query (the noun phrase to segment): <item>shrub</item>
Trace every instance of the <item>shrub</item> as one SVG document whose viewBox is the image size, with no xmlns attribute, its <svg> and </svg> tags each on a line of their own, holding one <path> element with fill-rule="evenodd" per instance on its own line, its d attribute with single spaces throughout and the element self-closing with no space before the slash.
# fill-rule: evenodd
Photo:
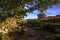
<svg viewBox="0 0 60 40">
<path fill-rule="evenodd" d="M 54 34 L 50 36 L 48 36 L 47 35 L 46 40 L 60 40 L 60 34 Z"/>
<path fill-rule="evenodd" d="M 2 39 L 2 33 L 0 33 L 0 40 Z"/>
</svg>

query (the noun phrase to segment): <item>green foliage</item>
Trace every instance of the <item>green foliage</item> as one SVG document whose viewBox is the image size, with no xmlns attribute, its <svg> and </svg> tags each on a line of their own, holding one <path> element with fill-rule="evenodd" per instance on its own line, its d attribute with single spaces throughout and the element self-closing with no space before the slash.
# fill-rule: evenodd
<svg viewBox="0 0 60 40">
<path fill-rule="evenodd" d="M 48 36 L 47 35 L 46 40 L 60 40 L 60 34 L 54 34 L 52 35 Z"/>
<path fill-rule="evenodd" d="M 0 0 L 0 7 L 2 7 L 8 10 L 16 8 L 16 7 L 21 5 L 21 0 Z M 13 1 L 14 1 L 14 2 L 13 3 Z"/>
<path fill-rule="evenodd" d="M 44 20 L 40 22 L 44 22 L 53 23 L 60 23 L 59 19 L 60 20 L 59 18 L 56 18 L 56 19 Z"/>
<path fill-rule="evenodd" d="M 9 37 L 8 34 L 2 34 L 2 40 L 14 40 L 14 37 Z"/>
<path fill-rule="evenodd" d="M 3 8 L 4 11 L 1 12 L 4 13 L 3 17 L 3 21 L 6 17 L 7 16 L 8 18 L 8 14 L 10 18 L 11 17 L 11 13 L 13 9 L 14 14 L 12 15 L 16 16 L 16 15 L 21 17 L 22 15 L 22 17 L 26 15 L 26 12 L 31 12 L 35 9 L 23 10 L 24 6 L 26 3 L 29 4 L 33 4 L 34 0 L 0 0 L 0 7 Z M 41 11 L 41 12 L 47 9 L 53 5 L 58 4 L 60 4 L 60 1 L 59 0 L 55 1 L 57 0 L 38 0 L 38 6 L 37 4 L 38 8 L 37 9 Z M 2 17 L 3 16 L 0 17 L 1 19 Z M 10 10 L 10 14 L 9 12 Z M 14 2 L 13 3 L 13 1 L 14 1 Z"/>
<path fill-rule="evenodd" d="M 17 40 L 21 39 L 25 40 L 23 39 L 27 39 L 26 38 L 27 33 L 26 35 L 27 32 L 24 28 L 19 31 L 13 31 L 8 33 L 8 36 L 11 38 L 17 39 Z"/>
<path fill-rule="evenodd" d="M 0 23 L 0 29 L 2 29 L 2 25 Z"/>
<path fill-rule="evenodd" d="M 49 8 L 47 7 L 52 7 L 52 5 L 60 4 L 60 1 L 59 0 L 55 1 L 57 0 L 37 0 L 39 1 L 38 6 L 38 8 L 42 9 L 39 11 L 43 11 L 47 9 Z"/>
<path fill-rule="evenodd" d="M 24 39 L 24 35 L 25 37 L 27 32 L 28 32 L 26 28 L 25 27 L 25 26 L 33 28 L 38 30 L 39 28 L 39 30 L 42 29 L 49 29 L 51 32 L 51 29 L 56 32 L 56 34 L 52 34 L 54 35 L 48 37 L 46 40 L 56 40 L 54 39 L 58 37 L 59 39 L 60 37 L 60 30 L 59 32 L 60 28 L 60 25 L 57 24 L 60 24 L 60 19 L 52 19 L 54 20 L 50 19 L 52 20 L 46 20 L 39 22 L 33 21 L 25 23 L 21 23 L 20 26 L 22 26 L 19 32 L 19 29 L 17 32 L 16 30 L 5 35 L 5 34 L 2 35 L 0 32 L 0 39 L 3 37 L 5 38 L 1 40 L 15 40 L 15 36 L 19 35 L 17 36 L 23 36 Z M 29 4 L 33 4 L 34 0 L 0 0 L 0 7 L 4 9 L 3 10 L 0 14 L 0 22 L 2 20 L 3 21 L 8 18 L 12 17 L 12 18 L 16 17 L 15 18 L 17 17 L 22 18 L 26 15 L 26 12 L 31 12 L 35 9 L 23 10 L 24 6 L 26 3 Z M 52 7 L 52 5 L 56 5 L 60 4 L 60 1 L 59 0 L 55 1 L 57 0 L 48 0 L 42 1 L 44 0 L 38 0 L 38 6 L 37 4 L 38 8 L 37 9 L 42 12 L 46 10 L 50 7 Z M 2 27 L 0 24 L 0 29 Z M 7 28 L 11 29 L 8 27 L 7 27 Z M 12 13 L 13 13 L 13 14 L 12 15 Z M 55 25 L 55 23 L 56 23 L 56 24 Z"/>
<path fill-rule="evenodd" d="M 2 33 L 0 33 L 0 40 L 2 39 Z"/>
</svg>

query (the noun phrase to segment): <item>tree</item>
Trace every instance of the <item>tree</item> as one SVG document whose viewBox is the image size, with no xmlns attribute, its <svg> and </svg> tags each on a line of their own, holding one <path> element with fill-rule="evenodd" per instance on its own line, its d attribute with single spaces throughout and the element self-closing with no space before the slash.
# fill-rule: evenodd
<svg viewBox="0 0 60 40">
<path fill-rule="evenodd" d="M 46 20 L 46 17 L 45 13 L 40 13 L 42 14 L 38 14 L 38 20 Z"/>
<path fill-rule="evenodd" d="M 23 10 L 24 5 L 27 4 L 34 4 L 32 3 L 36 0 L 0 0 L 0 6 L 3 10 L 2 9 L 2 14 L 7 14 L 6 15 L 7 17 L 8 15 L 11 16 L 11 13 L 13 15 L 16 16 L 16 15 L 22 17 L 27 14 L 26 13 L 26 12 L 33 11 L 35 9 Z M 38 4 L 37 7 L 39 8 L 36 8 L 42 12 L 47 9 L 47 8 L 53 6 L 51 5 L 56 5 L 60 4 L 60 0 L 55 1 L 57 0 L 38 0 Z M 13 12 L 13 14 L 12 13 Z M 5 16 L 5 15 L 4 15 L 4 16 Z"/>
</svg>

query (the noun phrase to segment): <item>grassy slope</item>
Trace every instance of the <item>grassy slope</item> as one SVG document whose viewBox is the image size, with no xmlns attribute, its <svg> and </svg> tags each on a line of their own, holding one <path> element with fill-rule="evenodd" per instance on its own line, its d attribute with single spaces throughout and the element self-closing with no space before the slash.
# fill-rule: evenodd
<svg viewBox="0 0 60 40">
<path fill-rule="evenodd" d="M 33 21 L 25 23 L 20 23 L 22 24 L 19 23 L 20 26 L 23 26 L 22 30 L 23 32 L 22 33 L 19 31 L 14 31 L 16 32 L 7 33 L 11 36 L 9 37 L 10 39 L 13 40 L 13 38 L 11 39 L 11 37 L 17 37 L 14 39 L 18 40 L 20 39 L 21 40 L 23 39 L 26 40 L 30 39 L 33 40 L 60 40 L 60 19 L 52 19 L 54 20 L 50 19 L 52 20 L 44 20 L 39 22 Z M 22 39 L 20 38 L 21 36 L 21 34 L 23 36 Z M 28 32 L 25 32 L 26 29 Z M 24 34 L 24 35 L 22 34 L 25 33 L 27 34 Z M 24 36 L 25 35 L 25 38 L 24 37 Z"/>
<path fill-rule="evenodd" d="M 60 19 L 53 19 L 49 20 L 45 20 L 38 22 L 34 22 L 36 21 L 29 22 L 26 24 L 27 26 L 32 28 L 36 30 L 40 30 L 41 32 L 41 28 L 43 30 L 47 30 L 45 31 L 52 33 L 51 36 L 46 37 L 46 40 L 60 40 Z M 45 36 L 47 36 L 46 34 Z M 43 33 L 42 32 L 42 34 L 43 34 Z M 59 35 L 59 36 L 58 37 L 58 35 Z"/>
</svg>

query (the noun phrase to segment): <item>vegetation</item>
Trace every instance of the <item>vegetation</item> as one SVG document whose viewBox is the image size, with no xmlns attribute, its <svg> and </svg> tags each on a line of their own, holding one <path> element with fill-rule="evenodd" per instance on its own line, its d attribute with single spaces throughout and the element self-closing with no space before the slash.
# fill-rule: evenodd
<svg viewBox="0 0 60 40">
<path fill-rule="evenodd" d="M 52 35 L 53 36 L 45 35 L 45 36 L 43 35 L 44 37 L 43 38 L 44 40 L 47 39 L 47 40 L 55 40 L 56 37 L 58 37 L 58 39 L 56 39 L 56 40 L 59 40 L 60 36 L 57 35 L 60 35 L 60 31 L 59 30 L 60 30 L 60 25 L 59 24 L 60 24 L 60 21 L 59 21 L 60 19 L 54 19 L 54 20 L 44 20 L 44 21 L 39 21 L 38 23 L 37 21 L 31 21 L 31 22 L 28 21 L 27 23 L 22 23 L 23 21 L 22 21 L 22 18 L 24 18 L 24 16 L 26 16 L 26 12 L 32 12 L 33 10 L 39 10 L 41 12 L 45 11 L 46 10 L 50 7 L 52 7 L 52 5 L 57 5 L 60 4 L 60 0 L 57 0 L 57 1 L 56 0 L 38 0 L 37 9 L 34 9 L 32 8 L 33 9 L 23 10 L 25 6 L 25 4 L 31 4 L 32 6 L 33 2 L 34 2 L 34 0 L 0 0 L 0 8 L 2 9 L 0 10 L 0 40 L 28 40 L 27 37 L 31 37 L 34 36 L 39 33 L 39 31 L 43 31 L 42 34 L 45 34 L 43 33 L 44 31 L 43 30 L 46 30 L 46 33 L 48 31 L 50 35 Z M 40 36 L 37 37 L 35 37 L 39 39 Z M 46 36 L 48 36 L 48 38 Z M 34 31 L 37 31 L 37 32 Z M 35 33 L 37 33 L 35 34 Z M 19 22 L 19 23 L 18 23 Z M 40 32 L 41 33 L 41 32 Z M 42 36 L 41 36 L 42 37 Z M 46 37 L 46 38 L 45 38 Z"/>
<path fill-rule="evenodd" d="M 60 40 L 60 34 L 54 34 L 48 37 L 47 38 L 46 40 Z"/>
<path fill-rule="evenodd" d="M 19 25 L 23 26 L 21 25 L 32 28 L 36 30 L 45 30 L 51 33 L 50 35 L 46 35 L 44 40 L 60 40 L 60 35 L 59 37 L 60 33 L 60 30 L 59 32 L 60 28 L 60 20 L 59 22 L 60 19 L 55 19 L 51 20 L 44 20 L 39 22 L 33 21 L 30 22 L 29 20 L 27 23 L 23 23 Z"/>
</svg>

